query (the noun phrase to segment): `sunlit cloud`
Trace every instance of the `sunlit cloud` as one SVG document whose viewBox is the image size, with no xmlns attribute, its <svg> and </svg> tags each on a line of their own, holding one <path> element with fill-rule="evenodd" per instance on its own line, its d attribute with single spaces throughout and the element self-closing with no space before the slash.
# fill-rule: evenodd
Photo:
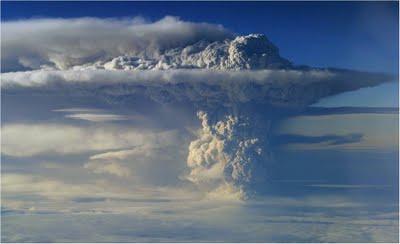
<svg viewBox="0 0 400 244">
<path fill-rule="evenodd" d="M 140 17 L 120 19 L 81 18 L 71 19 L 36 19 L 2 22 L 2 33 L 6 33 L 2 39 L 2 46 L 6 47 L 2 53 L 2 71 L 10 71 L 32 69 L 37 69 L 43 67 L 53 67 L 64 69 L 72 66 L 100 60 L 106 60 L 113 57 L 127 54 L 134 55 L 145 54 L 155 58 L 163 50 L 189 45 L 201 39 L 212 41 L 224 39 L 233 35 L 221 26 L 204 23 L 194 23 L 180 20 L 176 17 L 167 16 L 155 22 L 149 22 Z"/>
<path fill-rule="evenodd" d="M 25 157 L 36 155 L 51 154 L 77 154 L 87 152 L 117 149 L 143 145 L 148 143 L 158 145 L 175 143 L 173 138 L 176 138 L 176 132 L 170 131 L 158 133 L 131 128 L 113 126 L 105 127 L 90 127 L 76 126 L 61 124 L 11 124 L 2 126 L 2 153 L 6 155 Z"/>
<path fill-rule="evenodd" d="M 75 114 L 69 114 L 64 116 L 67 118 L 76 119 L 80 120 L 84 120 L 94 122 L 98 122 L 115 121 L 128 120 L 129 118 L 128 116 L 112 114 L 98 114 L 82 113 L 79 113 Z"/>
</svg>

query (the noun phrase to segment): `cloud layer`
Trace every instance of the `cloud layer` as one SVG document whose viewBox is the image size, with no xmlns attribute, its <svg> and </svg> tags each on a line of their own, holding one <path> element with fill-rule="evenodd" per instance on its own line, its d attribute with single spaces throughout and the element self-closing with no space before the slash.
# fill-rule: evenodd
<svg viewBox="0 0 400 244">
<path fill-rule="evenodd" d="M 231 106 L 254 102 L 263 104 L 302 107 L 314 102 L 323 97 L 362 87 L 375 85 L 390 80 L 387 75 L 340 70 L 318 69 L 308 70 L 271 70 L 249 71 L 226 71 L 192 70 L 142 71 L 116 71 L 98 70 L 76 71 L 71 70 L 65 71 L 50 71 L 44 70 L 24 72 L 2 73 L 2 87 L 6 93 L 28 90 L 32 93 L 44 94 L 49 93 L 73 94 L 75 96 L 95 95 L 118 102 L 120 97 L 140 97 L 158 102 L 162 104 L 174 102 L 188 102 L 195 105 L 204 106 Z"/>
<path fill-rule="evenodd" d="M 149 144 L 156 145 L 168 145 L 177 139 L 177 133 L 173 131 L 169 131 L 157 133 L 152 131 L 145 131 L 141 129 L 117 127 L 87 127 L 58 124 L 11 124 L 2 126 L 2 153 L 6 155 L 24 157 L 49 154 L 78 154 L 86 152 L 92 152 L 108 150 L 112 150 Z"/>
</svg>

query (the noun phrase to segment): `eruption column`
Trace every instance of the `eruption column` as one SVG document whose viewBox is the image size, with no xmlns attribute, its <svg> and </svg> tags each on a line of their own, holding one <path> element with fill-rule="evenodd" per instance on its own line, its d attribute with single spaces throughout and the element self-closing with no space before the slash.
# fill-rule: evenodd
<svg viewBox="0 0 400 244">
<path fill-rule="evenodd" d="M 241 198 L 246 198 L 254 193 L 256 186 L 266 181 L 268 164 L 273 161 L 271 152 L 268 146 L 267 140 L 269 132 L 270 121 L 256 119 L 241 115 L 237 116 L 231 115 L 226 115 L 221 119 L 210 119 L 208 113 L 200 111 L 197 114 L 201 122 L 202 127 L 198 134 L 198 138 L 191 142 L 189 146 L 189 153 L 187 162 L 190 172 L 187 178 L 198 186 L 210 192 L 219 191 L 239 193 Z"/>
</svg>

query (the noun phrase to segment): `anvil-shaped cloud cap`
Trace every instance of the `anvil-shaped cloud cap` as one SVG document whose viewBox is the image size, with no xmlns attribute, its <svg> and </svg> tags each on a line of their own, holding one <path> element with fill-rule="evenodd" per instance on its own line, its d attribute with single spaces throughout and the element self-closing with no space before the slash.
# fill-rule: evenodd
<svg viewBox="0 0 400 244">
<path fill-rule="evenodd" d="M 304 106 L 314 102 L 323 97 L 378 84 L 393 80 L 392 76 L 385 74 L 326 68 L 326 69 L 297 66 L 280 56 L 278 48 L 263 34 L 252 34 L 245 36 L 237 36 L 219 25 L 186 22 L 174 17 L 166 17 L 156 22 L 147 22 L 139 18 L 118 20 L 114 19 L 81 18 L 75 19 L 37 19 L 8 22 L 3 23 L 2 59 L 2 88 L 6 90 L 30 89 L 34 90 L 45 86 L 47 91 L 58 90 L 73 86 L 84 93 L 96 90 L 96 94 L 114 98 L 131 94 L 143 94 L 160 103 L 179 101 L 191 102 L 197 105 L 223 104 L 229 106 L 238 103 L 254 102 L 280 106 Z M 122 86 L 130 89 L 117 89 Z"/>
</svg>

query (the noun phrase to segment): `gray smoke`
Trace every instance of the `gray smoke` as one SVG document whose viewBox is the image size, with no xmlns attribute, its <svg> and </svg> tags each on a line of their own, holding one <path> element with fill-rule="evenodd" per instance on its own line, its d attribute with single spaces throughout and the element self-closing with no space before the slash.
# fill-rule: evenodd
<svg viewBox="0 0 400 244">
<path fill-rule="evenodd" d="M 272 154 L 269 149 L 267 141 L 270 125 L 269 121 L 263 121 L 262 127 L 256 124 L 247 117 L 229 115 L 220 120 L 213 123 L 206 112 L 201 111 L 196 113 L 201 121 L 202 128 L 198 131 L 198 138 L 190 143 L 187 163 L 190 169 L 187 179 L 210 192 L 219 194 L 226 192 L 237 194 L 241 198 L 246 198 L 250 196 L 256 186 L 267 181 L 268 177 L 268 165 L 273 162 Z"/>
</svg>

